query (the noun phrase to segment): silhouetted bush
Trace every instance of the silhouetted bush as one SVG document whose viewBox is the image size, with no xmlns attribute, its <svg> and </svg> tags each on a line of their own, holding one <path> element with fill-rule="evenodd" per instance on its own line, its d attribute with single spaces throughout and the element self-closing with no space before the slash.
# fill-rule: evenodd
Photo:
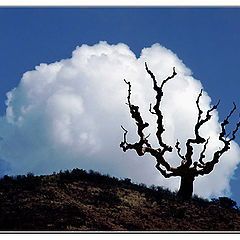
<svg viewBox="0 0 240 240">
<path fill-rule="evenodd" d="M 148 201 L 153 202 L 157 202 L 159 205 L 162 201 L 162 199 L 167 199 L 172 201 L 176 201 L 177 200 L 176 195 L 176 193 L 170 191 L 169 189 L 158 186 L 152 185 L 148 189 L 147 186 L 144 190 L 145 196 L 147 200 Z"/>
<path fill-rule="evenodd" d="M 131 184 L 131 179 L 127 178 L 124 178 L 122 181 L 122 183 L 127 184 Z"/>
<path fill-rule="evenodd" d="M 32 173 L 28 173 L 27 176 L 23 175 L 18 175 L 14 177 L 10 177 L 6 175 L 1 179 L 0 180 L 0 187 L 5 191 L 9 191 L 7 190 L 11 188 L 13 189 L 17 188 L 18 189 L 22 189 L 34 191 L 39 188 L 40 178 L 39 176 L 34 176 L 34 174 Z"/>
<path fill-rule="evenodd" d="M 202 198 L 195 194 L 192 196 L 192 200 L 198 203 L 203 204 L 207 203 L 210 201 L 207 199 Z"/>
<path fill-rule="evenodd" d="M 217 199 L 215 198 L 211 199 L 212 202 L 222 207 L 230 209 L 233 208 L 238 209 L 237 203 L 231 199 L 227 197 L 220 197 Z"/>
<path fill-rule="evenodd" d="M 29 179 L 33 179 L 34 178 L 34 174 L 32 172 L 28 172 L 27 175 L 28 180 Z"/>
<path fill-rule="evenodd" d="M 3 180 L 3 181 L 8 182 L 12 181 L 13 178 L 8 176 L 9 175 L 4 175 Z"/>
<path fill-rule="evenodd" d="M 147 187 L 147 185 L 143 183 L 140 183 L 139 186 L 144 189 L 148 188 Z"/>
</svg>

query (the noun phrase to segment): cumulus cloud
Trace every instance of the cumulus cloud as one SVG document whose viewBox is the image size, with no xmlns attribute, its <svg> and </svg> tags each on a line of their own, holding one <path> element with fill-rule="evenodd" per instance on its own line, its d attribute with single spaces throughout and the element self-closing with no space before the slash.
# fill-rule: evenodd
<svg viewBox="0 0 240 240">
<path fill-rule="evenodd" d="M 138 105 L 145 121 L 152 123 L 145 133 L 151 133 L 150 140 L 157 147 L 157 142 L 155 137 L 156 121 L 153 115 L 149 114 L 149 103 L 154 102 L 154 92 L 152 88 L 152 82 L 145 70 L 144 65 L 145 60 L 160 82 L 172 73 L 172 67 L 176 67 L 177 76 L 165 85 L 162 106 L 165 127 L 164 140 L 174 147 L 177 138 L 180 142 L 184 153 L 186 139 L 193 136 L 193 129 L 197 119 L 196 99 L 202 87 L 201 82 L 192 77 L 191 72 L 173 52 L 158 44 L 143 49 L 138 59 L 126 44 L 109 45 L 105 41 L 93 46 L 82 45 L 74 50 L 70 59 L 66 59 L 50 64 L 41 64 L 32 71 L 25 72 L 18 86 L 7 94 L 6 108 L 6 114 L 0 118 L 0 153 L 5 173 L 15 175 L 30 172 L 37 174 L 46 174 L 65 169 L 79 168 L 95 170 L 122 178 L 127 177 L 137 182 L 142 182 L 149 185 L 153 184 L 167 187 L 173 190 L 177 190 L 179 183 L 179 178 L 164 179 L 155 168 L 155 161 L 149 154 L 139 158 L 133 150 L 123 153 L 119 146 L 123 135 L 120 125 L 124 125 L 129 131 L 128 141 L 132 142 L 138 139 L 134 122 L 131 118 L 126 103 L 127 87 L 123 80 L 124 78 L 132 82 L 132 102 Z M 223 155 L 220 162 L 212 173 L 203 177 L 198 177 L 195 183 L 195 193 L 204 197 L 226 193 L 230 193 L 229 181 L 235 170 L 239 161 L 240 152 L 237 144 L 233 141 L 231 150 Z M 215 110 L 212 120 L 202 128 L 201 133 L 204 137 L 211 137 L 206 154 L 207 159 L 211 159 L 213 153 L 219 147 L 218 134 L 220 130 L 217 112 Z M 213 104 L 205 91 L 200 102 L 202 109 L 206 111 Z M 176 167 L 180 161 L 175 153 L 166 156 L 170 163 Z M 202 148 L 196 146 L 195 153 L 196 159 Z"/>
</svg>

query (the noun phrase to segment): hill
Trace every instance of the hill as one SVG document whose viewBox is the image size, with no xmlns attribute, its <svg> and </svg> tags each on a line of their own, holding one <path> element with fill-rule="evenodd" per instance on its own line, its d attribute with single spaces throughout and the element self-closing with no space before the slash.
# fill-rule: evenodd
<svg viewBox="0 0 240 240">
<path fill-rule="evenodd" d="M 175 193 L 170 192 L 169 190 L 153 186 L 149 189 L 143 184 L 138 185 L 131 183 L 131 179 L 123 179 L 121 180 L 91 171 L 87 172 L 80 169 L 74 169 L 56 174 L 41 176 L 36 176 L 32 175 L 11 177 L 6 176 L 0 180 L 0 230 L 3 231 L 240 231 L 240 213 L 238 209 L 234 208 L 235 203 L 231 199 L 225 198 L 221 198 L 210 201 L 195 197 L 188 201 L 182 201 L 177 198 Z"/>
</svg>

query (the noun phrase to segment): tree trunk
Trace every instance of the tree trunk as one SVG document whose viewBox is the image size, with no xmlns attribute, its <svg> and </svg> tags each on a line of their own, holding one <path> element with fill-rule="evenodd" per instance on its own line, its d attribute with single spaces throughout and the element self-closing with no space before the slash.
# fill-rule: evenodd
<svg viewBox="0 0 240 240">
<path fill-rule="evenodd" d="M 189 200 L 192 196 L 193 191 L 193 187 L 194 177 L 190 176 L 182 176 L 181 179 L 180 187 L 178 192 L 177 196 L 184 200 Z"/>
</svg>

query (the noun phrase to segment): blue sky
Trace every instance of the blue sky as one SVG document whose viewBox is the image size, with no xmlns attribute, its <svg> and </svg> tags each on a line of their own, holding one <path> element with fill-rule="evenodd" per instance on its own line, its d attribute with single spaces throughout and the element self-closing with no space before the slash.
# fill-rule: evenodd
<svg viewBox="0 0 240 240">
<path fill-rule="evenodd" d="M 148 7 L 150 8 L 0 8 L 0 51 L 1 55 L 0 62 L 0 77 L 1 81 L 0 92 L 0 114 L 4 114 L 5 108 L 6 93 L 18 85 L 24 72 L 31 70 L 41 63 L 50 63 L 71 57 L 72 51 L 83 44 L 93 45 L 103 40 L 111 44 L 116 44 L 120 42 L 127 44 L 138 57 L 142 48 L 149 47 L 155 43 L 159 43 L 172 51 L 192 70 L 194 78 L 200 80 L 205 90 L 214 102 L 221 98 L 219 113 L 220 119 L 224 118 L 231 108 L 233 100 L 240 108 L 239 85 L 240 33 L 239 23 L 240 19 L 240 8 L 196 8 L 192 7 L 166 8 Z M 236 172 L 236 180 L 231 181 L 232 193 L 232 198 L 240 203 L 240 194 L 238 187 L 240 177 L 239 168 Z M 240 133 L 236 140 L 240 145 Z M 234 117 L 231 121 L 236 122 L 238 117 Z"/>
<path fill-rule="evenodd" d="M 175 52 L 192 71 L 196 79 L 200 79 L 209 95 L 215 100 L 222 99 L 223 104 L 229 105 L 233 100 L 237 102 L 238 98 L 238 88 L 236 88 L 238 72 L 238 61 L 240 53 L 238 46 L 240 38 L 238 23 L 239 23 L 239 8 L 152 8 L 147 8 L 23 8 L 0 8 L 0 18 L 1 42 L 0 47 L 1 53 L 0 76 L 3 82 L 0 92 L 1 98 L 1 113 L 4 106 L 5 93 L 16 85 L 24 72 L 32 69 L 41 62 L 50 63 L 70 56 L 73 49 L 78 45 L 85 43 L 91 45 L 103 40 L 111 44 L 122 42 L 127 44 L 135 54 L 139 55 L 142 48 L 150 46 L 157 42 Z M 226 81 L 228 89 L 226 92 Z"/>
</svg>

